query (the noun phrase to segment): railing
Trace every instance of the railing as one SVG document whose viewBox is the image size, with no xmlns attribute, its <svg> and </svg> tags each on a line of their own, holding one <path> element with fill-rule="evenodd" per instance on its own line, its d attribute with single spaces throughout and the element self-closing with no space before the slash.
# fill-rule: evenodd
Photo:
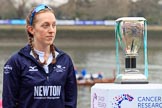
<svg viewBox="0 0 162 108">
<path fill-rule="evenodd" d="M 113 20 L 58 20 L 56 21 L 57 25 L 101 25 L 110 26 L 114 26 L 115 25 L 115 21 Z M 9 20 L 0 20 L 0 25 L 25 25 L 26 23 L 25 19 L 13 19 Z"/>
</svg>

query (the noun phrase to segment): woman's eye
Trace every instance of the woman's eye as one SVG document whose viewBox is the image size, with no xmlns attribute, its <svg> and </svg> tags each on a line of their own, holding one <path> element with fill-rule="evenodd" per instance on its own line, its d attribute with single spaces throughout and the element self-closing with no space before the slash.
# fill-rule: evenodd
<svg viewBox="0 0 162 108">
<path fill-rule="evenodd" d="M 48 28 L 49 25 L 47 24 L 42 25 L 43 28 Z"/>
<path fill-rule="evenodd" d="M 57 25 L 55 24 L 51 25 L 54 27 Z"/>
<path fill-rule="evenodd" d="M 44 24 L 41 26 L 45 29 L 47 29 L 51 27 L 55 28 L 56 26 L 56 24 L 50 24 L 52 25 L 48 24 Z"/>
</svg>

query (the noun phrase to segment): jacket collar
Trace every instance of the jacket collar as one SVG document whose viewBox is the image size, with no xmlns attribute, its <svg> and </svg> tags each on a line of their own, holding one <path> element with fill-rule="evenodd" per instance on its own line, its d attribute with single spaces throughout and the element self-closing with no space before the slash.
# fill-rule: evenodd
<svg viewBox="0 0 162 108">
<path fill-rule="evenodd" d="M 27 44 L 24 48 L 20 49 L 20 51 L 18 53 L 33 60 L 35 58 L 29 53 L 31 52 L 31 48 L 29 44 Z M 58 53 L 57 58 L 64 54 L 65 53 L 61 50 L 55 47 L 55 49 Z M 35 60 L 36 62 L 36 59 Z"/>
</svg>

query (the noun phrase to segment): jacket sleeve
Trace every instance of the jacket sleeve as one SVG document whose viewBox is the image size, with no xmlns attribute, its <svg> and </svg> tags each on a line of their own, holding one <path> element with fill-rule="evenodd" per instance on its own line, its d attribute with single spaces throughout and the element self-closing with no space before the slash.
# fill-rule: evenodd
<svg viewBox="0 0 162 108">
<path fill-rule="evenodd" d="M 71 61 L 71 65 L 70 65 L 67 79 L 65 87 L 65 108 L 77 108 L 77 86 L 75 73 L 73 64 L 72 63 Z"/>
<path fill-rule="evenodd" d="M 2 100 L 3 108 L 16 108 L 18 104 L 18 100 L 19 86 L 20 81 L 19 74 L 20 72 L 19 67 L 20 67 L 16 61 L 17 61 L 15 57 L 11 57 L 4 66 L 3 73 L 3 87 Z"/>
</svg>

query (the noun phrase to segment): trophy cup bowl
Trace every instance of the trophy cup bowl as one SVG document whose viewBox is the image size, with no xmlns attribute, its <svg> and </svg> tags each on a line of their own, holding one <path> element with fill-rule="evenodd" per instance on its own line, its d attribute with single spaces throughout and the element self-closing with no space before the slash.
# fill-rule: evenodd
<svg viewBox="0 0 162 108">
<path fill-rule="evenodd" d="M 124 17 L 116 20 L 117 24 L 118 24 L 116 30 L 116 35 L 117 33 L 116 39 L 119 43 L 125 56 L 125 70 L 124 74 L 119 74 L 116 79 L 115 82 L 118 83 L 129 84 L 144 83 L 148 83 L 146 76 L 140 73 L 138 69 L 136 69 L 136 58 L 138 55 L 138 53 L 144 38 L 144 33 L 145 25 L 144 23 L 145 19 L 141 17 Z"/>
<path fill-rule="evenodd" d="M 120 40 L 119 41 L 123 51 L 125 52 L 126 56 L 134 56 L 138 55 L 138 52 L 142 42 L 143 32 L 143 24 L 140 22 L 125 21 L 121 23 L 121 31 L 122 35 L 121 35 L 122 37 L 118 39 L 122 39 Z"/>
</svg>

